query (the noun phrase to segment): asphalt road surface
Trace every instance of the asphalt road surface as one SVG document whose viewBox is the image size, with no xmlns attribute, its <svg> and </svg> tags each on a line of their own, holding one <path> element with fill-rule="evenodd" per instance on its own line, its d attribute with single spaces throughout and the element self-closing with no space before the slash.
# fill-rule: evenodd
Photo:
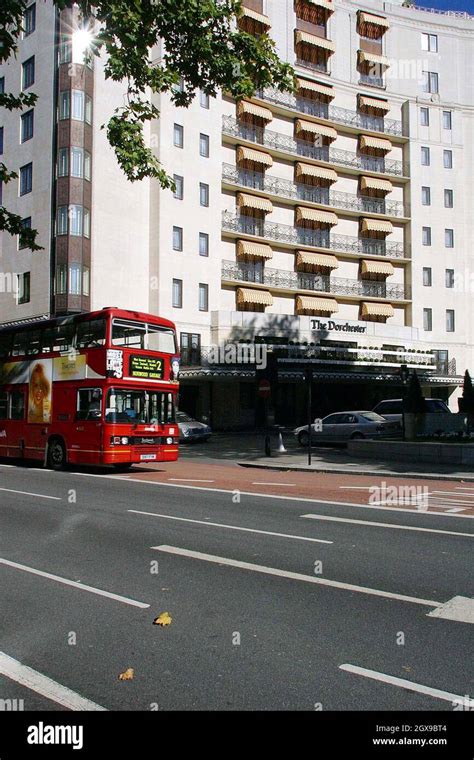
<svg viewBox="0 0 474 760">
<path fill-rule="evenodd" d="M 271 492 L 272 473 L 252 478 L 269 484 L 258 493 L 244 492 L 235 485 L 213 489 L 209 483 L 186 480 L 186 462 L 181 462 L 177 481 L 145 479 L 136 471 L 125 477 L 108 474 L 105 470 L 56 473 L 32 467 L 0 466 L 0 572 L 1 578 L 0 699 L 24 700 L 24 710 L 93 709 L 118 710 L 365 710 L 452 711 L 456 703 L 471 705 L 473 691 L 471 650 L 474 616 L 472 573 L 472 518 L 465 514 L 353 506 L 341 490 L 336 503 L 322 500 L 315 485 L 312 498 Z M 167 626 L 153 623 L 166 611 L 171 619 Z"/>
</svg>

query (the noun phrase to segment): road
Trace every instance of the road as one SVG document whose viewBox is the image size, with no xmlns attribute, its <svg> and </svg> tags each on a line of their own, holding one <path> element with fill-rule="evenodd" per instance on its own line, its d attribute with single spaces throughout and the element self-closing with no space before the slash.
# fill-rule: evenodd
<svg viewBox="0 0 474 760">
<path fill-rule="evenodd" d="M 0 464 L 1 535 L 0 556 L 2 627 L 0 642 L 0 699 L 23 699 L 25 710 L 90 709 L 123 710 L 453 710 L 453 702 L 473 697 L 471 648 L 474 617 L 472 574 L 472 507 L 456 513 L 432 504 L 423 510 L 412 504 L 369 503 L 370 478 L 359 484 L 357 477 L 245 470 L 229 462 L 201 462 L 189 451 L 178 464 L 133 469 L 127 476 L 112 475 L 103 469 L 56 473 L 33 467 Z M 439 488 L 459 494 L 463 485 L 442 482 Z M 168 626 L 153 624 L 164 611 L 172 618 Z M 132 668 L 133 679 L 118 678 Z"/>
</svg>

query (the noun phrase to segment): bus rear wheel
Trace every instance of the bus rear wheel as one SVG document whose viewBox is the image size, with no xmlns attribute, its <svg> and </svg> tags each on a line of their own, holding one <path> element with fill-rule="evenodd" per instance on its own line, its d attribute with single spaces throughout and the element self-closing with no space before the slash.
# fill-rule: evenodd
<svg viewBox="0 0 474 760">
<path fill-rule="evenodd" d="M 59 438 L 55 438 L 50 440 L 48 444 L 47 463 L 49 468 L 57 471 L 64 469 L 67 460 L 66 453 L 66 449 L 63 441 Z"/>
</svg>

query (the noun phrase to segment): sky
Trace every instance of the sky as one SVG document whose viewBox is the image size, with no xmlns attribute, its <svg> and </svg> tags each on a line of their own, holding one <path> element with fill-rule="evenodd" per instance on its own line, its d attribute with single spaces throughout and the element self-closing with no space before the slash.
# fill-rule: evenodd
<svg viewBox="0 0 474 760">
<path fill-rule="evenodd" d="M 474 15 L 474 0 L 416 0 L 415 4 L 421 7 L 427 7 L 445 10 L 465 11 L 473 15 Z"/>
</svg>

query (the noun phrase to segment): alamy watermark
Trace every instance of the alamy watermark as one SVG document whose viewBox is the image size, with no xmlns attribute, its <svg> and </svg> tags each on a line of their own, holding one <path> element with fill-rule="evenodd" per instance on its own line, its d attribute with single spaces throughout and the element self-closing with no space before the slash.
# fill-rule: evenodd
<svg viewBox="0 0 474 760">
<path fill-rule="evenodd" d="M 395 506 L 399 505 L 408 506 L 414 506 L 420 511 L 427 511 L 429 506 L 429 489 L 427 486 L 413 485 L 388 485 L 384 480 L 378 485 L 374 485 L 369 488 L 369 495 L 368 504 L 377 505 Z"/>
</svg>

